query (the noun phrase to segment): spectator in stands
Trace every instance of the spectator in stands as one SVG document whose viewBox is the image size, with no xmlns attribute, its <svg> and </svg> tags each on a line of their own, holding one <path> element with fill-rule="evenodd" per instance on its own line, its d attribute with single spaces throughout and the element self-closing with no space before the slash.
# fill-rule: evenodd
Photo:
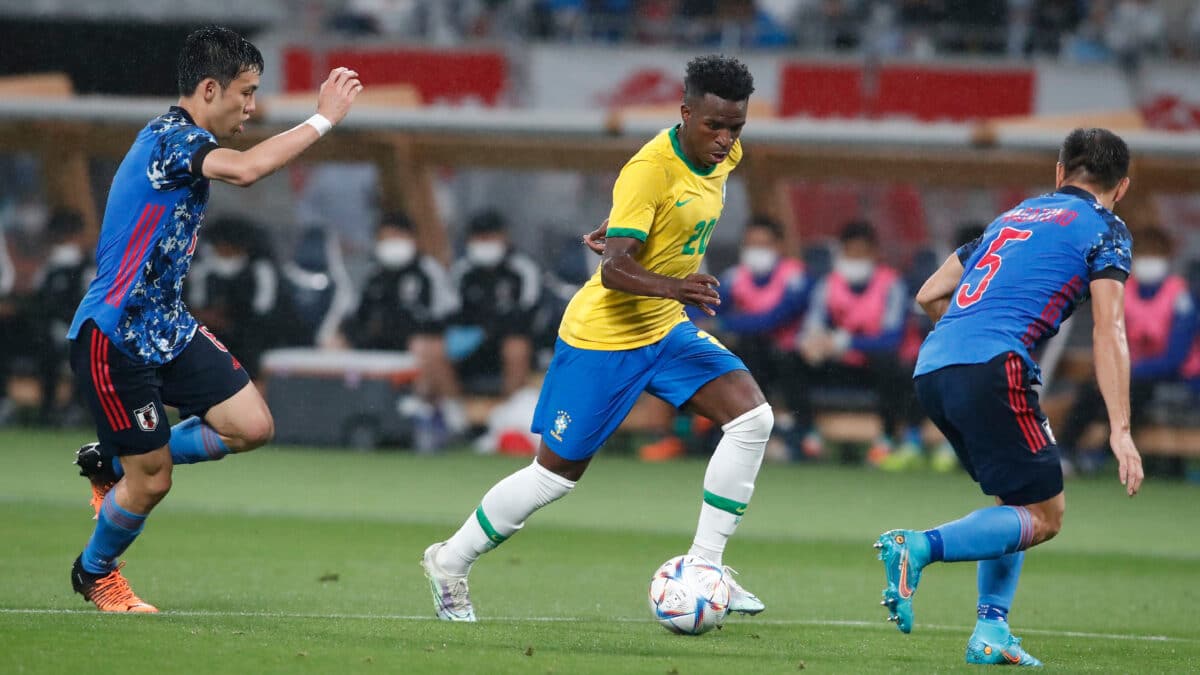
<svg viewBox="0 0 1200 675">
<path fill-rule="evenodd" d="M 847 223 L 840 235 L 840 249 L 831 273 L 813 289 L 805 324 L 797 344 L 803 360 L 797 374 L 804 397 L 796 403 L 798 424 L 809 430 L 802 447 L 807 456 L 822 454 L 822 442 L 813 425 L 813 412 L 810 396 L 812 388 L 860 384 L 875 392 L 875 410 L 883 422 L 883 433 L 868 451 L 868 461 L 877 465 L 891 452 L 898 433 L 903 431 L 902 443 L 919 443 L 920 410 L 915 401 L 910 373 L 901 366 L 899 352 L 910 298 L 902 279 L 894 269 L 878 262 L 877 234 L 870 222 Z"/>
<path fill-rule="evenodd" d="M 531 334 L 532 314 L 541 300 L 542 284 L 540 267 L 528 257 L 514 250 L 508 240 L 506 222 L 496 210 L 486 210 L 470 218 L 464 257 L 451 268 L 451 276 L 461 298 L 461 309 L 452 322 L 456 327 L 451 353 L 457 352 L 463 357 L 458 363 L 458 372 L 466 387 L 507 396 L 526 385 L 531 370 L 533 349 Z"/>
<path fill-rule="evenodd" d="M 259 363 L 263 352 L 282 343 L 279 304 L 279 274 L 276 263 L 272 260 L 266 234 L 254 223 L 239 218 L 227 217 L 217 220 L 206 228 L 207 245 L 192 269 L 188 282 L 188 303 L 198 321 L 215 332 L 237 357 L 252 378 L 257 376 Z"/>
<path fill-rule="evenodd" d="M 12 374 L 12 367 L 15 356 L 24 348 L 25 332 L 22 325 L 23 321 L 14 292 L 16 274 L 13 261 L 8 252 L 8 239 L 6 233 L 0 228 L 0 426 L 5 425 L 12 416 L 14 408 L 8 397 L 9 380 Z"/>
<path fill-rule="evenodd" d="M 1130 357 L 1130 389 L 1131 421 L 1135 428 L 1142 426 L 1149 403 L 1153 400 L 1155 387 L 1159 383 L 1180 380 L 1196 331 L 1195 304 L 1184 277 L 1170 272 L 1173 246 L 1170 236 L 1160 227 L 1149 225 L 1136 234 L 1137 254 L 1133 260 L 1131 274 L 1125 285 L 1125 315 Z M 1082 471 L 1096 470 L 1107 452 L 1081 453 L 1079 446 L 1088 425 L 1104 417 L 1104 402 L 1095 383 L 1090 381 L 1080 386 L 1066 424 L 1057 439 L 1067 458 L 1075 462 Z M 1100 457 L 1093 462 L 1093 455 Z"/>
<path fill-rule="evenodd" d="M 458 295 L 444 267 L 434 257 L 419 253 L 414 227 L 405 214 L 397 212 L 383 215 L 377 228 L 373 268 L 352 312 L 340 321 L 340 331 L 346 344 L 357 349 L 409 351 L 417 360 L 419 373 L 412 395 L 401 402 L 401 413 L 414 419 L 415 443 L 419 451 L 436 451 L 466 429 L 466 421 L 460 401 L 458 378 L 448 358 L 444 336 L 447 319 L 458 309 Z"/>
<path fill-rule="evenodd" d="M 1114 53 L 1122 66 L 1128 69 L 1136 69 L 1145 56 L 1164 53 L 1166 44 L 1166 18 L 1159 3 L 1153 0 L 1119 0 L 1112 11 L 1107 33 L 1107 44 Z"/>
<path fill-rule="evenodd" d="M 78 213 L 70 211 L 58 211 L 51 215 L 46 230 L 51 246 L 44 265 L 38 273 L 32 309 L 37 348 L 36 353 L 41 392 L 39 420 L 43 424 L 66 424 L 83 419 L 83 408 L 75 398 L 73 379 L 67 378 L 72 384 L 72 395 L 67 406 L 61 409 L 57 403 L 58 386 L 69 363 L 67 343 L 63 340 L 74 316 L 74 308 L 78 306 L 86 292 L 94 272 L 91 261 L 84 249 L 85 237 L 83 221 Z"/>
</svg>

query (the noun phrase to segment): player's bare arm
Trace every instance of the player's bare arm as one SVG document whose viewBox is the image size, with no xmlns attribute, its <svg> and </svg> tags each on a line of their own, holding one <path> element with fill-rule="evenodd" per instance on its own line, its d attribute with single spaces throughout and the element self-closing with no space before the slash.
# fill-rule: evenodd
<svg viewBox="0 0 1200 675">
<path fill-rule="evenodd" d="M 720 306 L 720 298 L 716 288 L 720 284 L 716 278 L 708 274 L 694 273 L 682 279 L 658 274 L 645 269 L 634 257 L 641 248 L 642 242 L 632 237 L 618 237 L 605 240 L 604 257 L 601 267 L 601 280 L 605 288 L 642 296 L 667 298 L 700 308 L 708 316 L 716 316 L 715 307 Z"/>
<path fill-rule="evenodd" d="M 952 253 L 938 270 L 928 278 L 917 293 L 916 300 L 935 324 L 943 316 L 948 309 L 950 300 L 962 277 L 964 269 L 962 264 L 957 255 Z"/>
<path fill-rule="evenodd" d="M 205 177 L 239 186 L 251 185 L 283 167 L 319 140 L 323 133 L 313 123 L 305 122 L 285 132 L 276 135 L 244 151 L 222 148 L 215 149 L 205 157 L 202 170 Z M 317 114 L 333 125 L 338 124 L 348 113 L 355 99 L 363 87 L 356 72 L 347 68 L 335 68 L 321 86 L 318 95 Z M 254 108 L 252 91 L 246 110 L 248 115 Z"/>
<path fill-rule="evenodd" d="M 1110 446 L 1118 462 L 1119 478 L 1131 497 L 1137 493 L 1144 477 L 1141 458 L 1131 436 L 1129 390 L 1130 366 L 1124 318 L 1124 285 L 1113 279 L 1100 278 L 1090 283 L 1095 323 L 1093 338 L 1093 346 L 1097 383 L 1106 405 L 1110 426 Z"/>
</svg>

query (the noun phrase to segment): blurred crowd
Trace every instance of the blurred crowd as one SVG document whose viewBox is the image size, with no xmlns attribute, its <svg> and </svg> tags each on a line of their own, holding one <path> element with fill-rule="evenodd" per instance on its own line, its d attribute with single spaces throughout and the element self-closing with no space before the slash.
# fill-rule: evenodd
<svg viewBox="0 0 1200 675">
<path fill-rule="evenodd" d="M 524 41 L 529 39 L 574 43 L 627 43 L 724 48 L 793 48 L 867 53 L 881 57 L 928 57 L 938 54 L 992 54 L 1020 58 L 1030 56 L 1060 57 L 1074 61 L 1135 63 L 1143 57 L 1200 58 L 1200 5 L 1186 0 L 514 0 L 350 0 L 343 5 L 328 7 L 327 26 L 335 30 L 454 44 L 472 40 Z"/>
<path fill-rule="evenodd" d="M 357 276 L 347 273 L 336 238 L 320 227 L 306 232 L 291 257 L 280 259 L 261 225 L 229 216 L 208 223 L 184 291 L 192 313 L 225 342 L 253 377 L 260 377 L 263 353 L 285 346 L 406 352 L 415 357 L 415 379 L 403 391 L 394 409 L 418 430 L 417 449 L 430 451 L 470 438 L 464 399 L 479 396 L 520 401 L 513 413 L 522 428 L 541 372 L 551 356 L 563 307 L 599 262 L 576 241 L 565 242 L 560 253 L 536 260 L 516 249 L 503 216 L 488 209 L 468 217 L 458 257 L 448 266 L 424 252 L 411 221 L 398 211 L 379 218 L 369 269 Z M 831 454 L 815 420 L 822 411 L 870 413 L 880 424 L 865 460 L 891 470 L 927 465 L 950 471 L 956 465 L 951 448 L 928 433 L 910 381 L 917 350 L 931 326 L 913 300 L 917 290 L 952 249 L 929 247 L 918 250 L 902 270 L 885 263 L 874 226 L 864 221 L 847 222 L 836 241 L 810 244 L 799 257 L 787 256 L 782 226 L 764 217 L 745 222 L 737 263 L 719 273 L 722 303 L 716 319 L 696 314 L 694 320 L 743 357 L 778 410 L 776 448 L 789 459 L 815 459 Z M 0 393 L 14 374 L 39 383 L 38 422 L 70 426 L 87 418 L 69 385 L 65 331 L 94 271 L 81 218 L 70 212 L 49 213 L 35 240 L 8 233 L 0 241 Z M 1154 401 L 1200 394 L 1200 326 L 1194 300 L 1200 296 L 1200 262 L 1173 260 L 1174 242 L 1161 227 L 1145 227 L 1134 234 L 1139 247 L 1126 297 L 1133 380 L 1134 425 L 1143 424 Z M 655 436 L 639 450 L 644 459 L 663 460 L 707 448 L 705 421 L 676 413 L 664 405 L 649 426 Z M 1085 468 L 1096 464 L 1086 433 L 1103 409 L 1094 384 L 1082 379 L 1059 438 L 1070 459 Z M 949 244 L 956 247 L 982 235 L 982 224 L 963 224 Z M 22 287 L 14 283 L 21 261 L 39 263 L 32 282 Z M 0 424 L 14 413 L 11 402 L 0 397 Z"/>
</svg>

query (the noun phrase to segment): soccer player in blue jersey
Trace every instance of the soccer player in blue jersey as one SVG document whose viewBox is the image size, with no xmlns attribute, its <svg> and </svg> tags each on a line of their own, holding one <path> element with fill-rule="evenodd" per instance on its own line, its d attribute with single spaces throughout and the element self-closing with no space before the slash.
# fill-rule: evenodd
<svg viewBox="0 0 1200 675">
<path fill-rule="evenodd" d="M 72 369 L 95 419 L 99 442 L 81 447 L 75 460 L 92 484 L 97 525 L 82 554 L 73 562 L 72 588 L 105 612 L 157 612 L 156 608 L 137 597 L 121 574 L 118 559 L 140 533 L 151 510 L 169 492 L 173 465 L 222 459 L 227 453 L 249 451 L 271 440 L 274 423 L 265 402 L 240 365 L 215 336 L 191 316 L 182 299 L 183 282 L 192 259 L 208 199 L 211 179 L 245 187 L 285 166 L 344 118 L 362 87 L 355 71 L 337 67 L 319 89 L 316 114 L 304 123 L 241 152 L 219 145 L 240 133 L 253 110 L 264 62 L 259 50 L 232 30 L 211 26 L 188 35 L 178 61 L 179 102 L 142 129 L 118 169 L 109 194 L 97 249 L 97 275 L 77 310 L 69 332 Z M 163 404 L 178 407 L 184 421 L 169 428 Z"/>
<path fill-rule="evenodd" d="M 882 534 L 876 544 L 888 576 L 882 603 L 903 633 L 912 631 L 912 598 L 925 567 L 934 562 L 978 561 L 978 622 L 965 650 L 967 663 L 1040 665 L 1011 633 L 1007 620 L 1026 549 L 1047 541 L 1060 531 L 1065 506 L 1059 450 L 1032 385 L 1040 382 L 1040 370 L 1031 355 L 1089 295 L 1093 301 L 1095 373 L 1111 426 L 1110 445 L 1119 465 L 1119 479 L 1130 497 L 1137 493 L 1145 474 L 1130 431 L 1129 359 L 1124 320 L 1123 285 L 1130 272 L 1132 243 L 1129 231 L 1113 210 L 1129 189 L 1129 151 L 1123 140 L 1109 131 L 1095 128 L 1072 130 L 1060 148 L 1055 192 L 1022 202 L 993 221 L 980 238 L 959 248 L 923 285 L 916 299 L 937 324 L 921 347 L 914 375 L 917 394 L 923 407 L 951 444 L 970 476 L 998 503 L 927 531 L 893 530 Z"/>
</svg>

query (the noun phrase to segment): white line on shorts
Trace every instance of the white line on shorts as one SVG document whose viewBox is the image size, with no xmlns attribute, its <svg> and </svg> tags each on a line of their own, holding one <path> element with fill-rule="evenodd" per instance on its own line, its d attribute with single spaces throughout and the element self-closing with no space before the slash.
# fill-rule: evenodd
<svg viewBox="0 0 1200 675">
<path fill-rule="evenodd" d="M 435 621 L 435 617 L 428 615 L 378 614 L 352 614 L 336 613 L 326 614 L 259 611 L 165 610 L 158 616 L 175 617 L 216 617 L 241 618 L 414 621 Z M 1157 635 L 1104 633 L 1050 629 L 1022 628 L 1017 632 L 1029 634 L 1086 639 L 1102 639 L 1153 642 L 1200 642 L 1200 639 Z M 747 625 L 758 624 L 789 626 L 843 627 L 895 630 L 890 623 L 883 621 L 803 619 L 756 619 L 746 619 Z M 649 623 L 649 619 L 627 617 L 499 616 L 483 618 L 483 622 L 537 622 L 550 623 L 600 620 L 621 623 Z M 0 615 L 77 615 L 98 616 L 96 610 L 52 608 L 0 608 Z M 969 632 L 970 626 L 960 626 L 919 624 L 918 629 L 942 632 Z"/>
</svg>

